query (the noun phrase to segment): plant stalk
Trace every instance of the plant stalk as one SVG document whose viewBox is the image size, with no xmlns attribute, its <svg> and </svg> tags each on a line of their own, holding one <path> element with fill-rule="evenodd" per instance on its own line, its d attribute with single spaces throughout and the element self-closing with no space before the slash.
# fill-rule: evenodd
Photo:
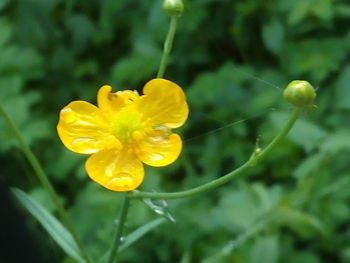
<svg viewBox="0 0 350 263">
<path fill-rule="evenodd" d="M 108 263 L 116 263 L 117 261 L 118 250 L 121 242 L 122 234 L 127 215 L 128 214 L 129 206 L 130 201 L 127 193 L 125 193 L 123 199 L 121 207 L 121 211 L 120 211 L 118 223 L 115 237 L 112 246 L 109 258 Z"/>
<path fill-rule="evenodd" d="M 19 145 L 28 161 L 32 167 L 37 178 L 49 195 L 55 206 L 57 210 L 59 216 L 63 223 L 67 228 L 71 234 L 80 250 L 84 259 L 89 263 L 92 262 L 82 244 L 70 221 L 68 216 L 55 190 L 49 180 L 40 163 L 24 139 L 20 131 L 16 125 L 8 114 L 4 108 L 2 104 L 0 104 L 0 112 L 3 116 L 8 125 L 13 132 L 14 136 L 18 139 Z"/>
<path fill-rule="evenodd" d="M 128 194 L 130 198 L 139 198 L 162 199 L 175 199 L 180 198 L 191 197 L 214 189 L 230 181 L 234 178 L 244 173 L 252 167 L 256 165 L 258 161 L 259 161 L 266 157 L 275 146 L 282 140 L 283 140 L 294 125 L 299 116 L 301 112 L 301 108 L 294 108 L 294 109 L 289 119 L 285 125 L 277 135 L 263 150 L 255 149 L 249 160 L 241 166 L 227 174 L 217 179 L 210 182 L 194 188 L 187 190 L 178 192 L 168 193 L 162 193 L 148 192 L 134 191 Z"/>
<path fill-rule="evenodd" d="M 167 65 L 169 55 L 171 51 L 175 34 L 177 26 L 177 22 L 178 18 L 177 16 L 172 16 L 170 22 L 170 24 L 166 38 L 164 43 L 163 52 L 159 68 L 157 75 L 157 78 L 163 78 Z"/>
</svg>

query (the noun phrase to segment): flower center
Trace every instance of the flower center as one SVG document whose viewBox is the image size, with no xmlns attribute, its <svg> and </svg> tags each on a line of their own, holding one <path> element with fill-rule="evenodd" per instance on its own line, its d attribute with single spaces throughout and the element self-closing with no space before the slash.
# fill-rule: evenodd
<svg viewBox="0 0 350 263">
<path fill-rule="evenodd" d="M 121 141 L 128 142 L 132 140 L 134 133 L 139 131 L 143 129 L 144 127 L 142 119 L 142 115 L 135 109 L 132 107 L 125 107 L 125 108 L 118 112 L 113 118 L 112 128 L 114 136 Z"/>
</svg>

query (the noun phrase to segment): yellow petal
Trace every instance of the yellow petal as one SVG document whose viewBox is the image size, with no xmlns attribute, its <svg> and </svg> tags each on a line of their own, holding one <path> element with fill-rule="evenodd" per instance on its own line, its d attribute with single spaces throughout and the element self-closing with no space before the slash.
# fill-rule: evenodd
<svg viewBox="0 0 350 263">
<path fill-rule="evenodd" d="M 182 148 L 182 141 L 180 136 L 176 134 L 172 134 L 168 135 L 164 133 L 160 135 L 159 130 L 153 132 L 147 136 L 140 137 L 135 143 L 135 152 L 139 159 L 143 162 L 148 165 L 157 167 L 164 166 L 168 165 L 176 161 L 181 152 Z"/>
<path fill-rule="evenodd" d="M 129 191 L 133 190 L 139 186 L 142 182 L 144 177 L 144 170 L 142 164 L 132 152 L 124 150 L 120 151 L 113 149 L 104 150 L 94 154 L 87 160 L 86 164 L 86 168 L 87 172 L 91 179 L 108 189 L 115 191 Z"/>
<path fill-rule="evenodd" d="M 139 96 L 136 91 L 127 90 L 123 91 L 119 91 L 114 93 L 111 92 L 112 88 L 112 87 L 108 85 L 104 85 L 99 89 L 97 99 L 98 106 L 102 111 L 103 114 L 108 118 L 113 117 L 113 115 L 119 112 L 122 108 L 131 103 L 134 103 L 137 99 L 138 101 Z"/>
<path fill-rule="evenodd" d="M 171 128 L 181 127 L 186 120 L 188 116 L 188 106 L 186 102 L 186 98 L 184 93 L 182 89 L 176 84 L 170 81 L 163 79 L 154 79 L 145 84 L 143 91 L 144 95 L 140 99 L 137 104 L 138 105 L 138 109 L 144 116 L 144 118 L 149 120 L 152 125 L 165 125 Z"/>
<path fill-rule="evenodd" d="M 85 101 L 73 101 L 61 110 L 60 115 L 59 122 L 57 126 L 57 130 L 60 138 L 65 146 L 72 151 L 79 153 L 88 154 L 94 153 L 103 149 L 110 148 L 121 148 L 121 144 L 111 133 L 111 129 L 108 122 L 97 107 Z"/>
</svg>

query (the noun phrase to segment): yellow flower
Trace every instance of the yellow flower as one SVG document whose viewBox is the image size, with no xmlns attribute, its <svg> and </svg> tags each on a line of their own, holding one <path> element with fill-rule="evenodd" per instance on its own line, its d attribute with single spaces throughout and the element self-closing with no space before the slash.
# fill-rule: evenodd
<svg viewBox="0 0 350 263">
<path fill-rule="evenodd" d="M 57 128 L 59 136 L 65 146 L 73 152 L 85 154 L 91 154 L 86 163 L 86 170 L 92 180 L 113 191 L 130 191 L 136 188 L 142 183 L 144 175 L 143 163 L 152 166 L 159 167 L 173 163 L 178 157 L 182 149 L 182 140 L 178 134 L 172 133 L 172 129 L 182 126 L 188 117 L 188 107 L 184 93 L 178 85 L 165 79 L 153 79 L 146 84 L 143 89 L 144 95 L 140 95 L 135 91 L 127 90 L 111 93 L 111 86 L 104 86 L 100 88 L 97 98 L 97 107 L 85 101 L 74 101 L 70 103 L 61 110 L 59 122 Z"/>
</svg>

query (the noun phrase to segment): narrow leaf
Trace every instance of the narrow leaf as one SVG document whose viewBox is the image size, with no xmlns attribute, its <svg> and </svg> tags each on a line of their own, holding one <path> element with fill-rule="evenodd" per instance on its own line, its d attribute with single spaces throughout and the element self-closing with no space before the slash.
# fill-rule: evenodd
<svg viewBox="0 0 350 263">
<path fill-rule="evenodd" d="M 149 232 L 160 225 L 166 222 L 167 220 L 164 218 L 159 218 L 154 220 L 153 220 L 142 226 L 137 229 L 127 236 L 126 237 L 124 242 L 120 248 L 121 251 L 125 249 L 132 244 L 141 238 Z"/>
<path fill-rule="evenodd" d="M 175 218 L 173 217 L 168 208 L 168 205 L 166 201 L 164 200 L 159 200 L 143 199 L 144 203 L 149 207 L 156 213 L 166 218 L 170 221 L 174 223 L 176 222 Z"/>
<path fill-rule="evenodd" d="M 27 194 L 21 190 L 17 188 L 12 188 L 13 193 L 17 199 L 29 212 L 34 218 L 36 218 L 43 227 L 50 235 L 63 250 L 70 256 L 79 262 L 85 262 L 82 257 L 80 253 L 79 249 L 73 238 L 66 228 L 39 203 Z"/>
<path fill-rule="evenodd" d="M 127 235 L 125 239 L 123 239 L 123 242 L 120 248 L 120 252 L 124 250 L 135 242 L 140 239 L 149 232 L 158 226 L 168 221 L 167 220 L 166 218 L 159 218 L 154 220 L 153 220 L 135 230 L 131 234 Z M 101 263 L 105 263 L 110 252 L 110 249 L 109 251 L 105 253 L 99 262 Z"/>
</svg>

